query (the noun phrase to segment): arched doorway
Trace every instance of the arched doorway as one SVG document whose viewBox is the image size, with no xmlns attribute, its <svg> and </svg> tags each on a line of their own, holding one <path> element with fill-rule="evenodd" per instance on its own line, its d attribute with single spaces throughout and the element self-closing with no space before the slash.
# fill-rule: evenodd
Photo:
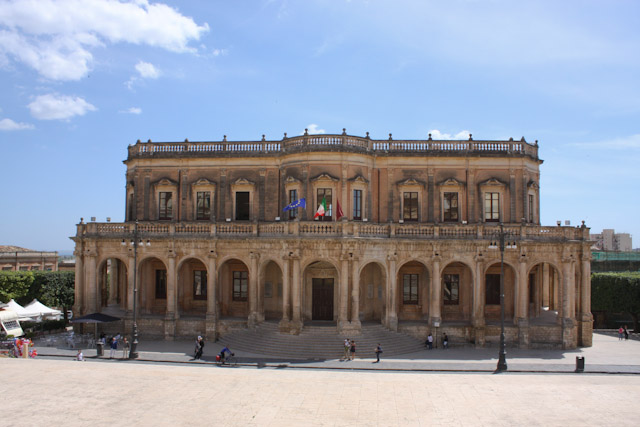
<svg viewBox="0 0 640 427">
<path fill-rule="evenodd" d="M 233 317 L 240 317 L 247 318 L 249 314 L 249 267 L 242 261 L 236 258 L 227 260 L 220 266 L 218 280 L 219 286 L 220 316 Z"/>
<path fill-rule="evenodd" d="M 559 270 L 552 264 L 543 262 L 535 265 L 530 269 L 527 277 L 528 293 L 528 316 L 532 324 L 554 324 L 560 322 L 562 307 L 561 297 L 562 293 L 561 287 Z"/>
<path fill-rule="evenodd" d="M 259 281 L 259 300 L 262 304 L 259 304 L 259 311 L 263 312 L 265 320 L 278 320 L 282 319 L 283 298 L 283 277 L 281 267 L 274 261 L 268 261 L 262 268 Z"/>
<path fill-rule="evenodd" d="M 326 321 L 336 321 L 339 305 L 339 294 L 338 290 L 340 285 L 338 271 L 332 263 L 325 261 L 316 261 L 309 264 L 304 270 L 303 307 L 303 320 Z"/>
<path fill-rule="evenodd" d="M 147 314 L 164 314 L 167 309 L 168 281 L 167 268 L 163 261 L 155 257 L 145 259 L 139 264 L 138 271 L 138 284 L 137 286 L 139 290 L 138 303 L 141 312 Z"/>
<path fill-rule="evenodd" d="M 500 287 L 501 263 L 493 263 L 485 272 L 484 278 L 485 282 L 484 309 L 485 319 L 488 323 L 493 322 L 500 321 L 501 314 Z M 513 322 L 514 318 L 516 274 L 514 269 L 509 265 L 504 263 L 504 283 L 505 321 L 509 321 Z"/>
<path fill-rule="evenodd" d="M 402 265 L 399 270 L 397 278 L 398 302 L 398 320 L 427 320 L 429 317 L 429 289 L 430 275 L 425 265 L 417 261 L 411 261 Z"/>
<path fill-rule="evenodd" d="M 205 315 L 207 308 L 207 279 L 208 275 L 206 266 L 203 262 L 195 258 L 188 258 L 181 263 L 178 270 L 177 284 L 178 294 L 178 303 L 179 311 L 184 315 Z"/>
<path fill-rule="evenodd" d="M 97 275 L 99 294 L 99 308 L 108 307 L 115 309 L 119 309 L 126 310 L 127 304 L 127 268 L 126 263 L 117 258 L 107 257 L 98 265 L 98 277 Z"/>
<path fill-rule="evenodd" d="M 442 304 L 441 313 L 443 321 L 452 322 L 461 322 L 465 323 L 471 320 L 473 301 L 473 277 L 472 270 L 467 265 L 460 262 L 452 262 L 443 269 L 441 274 L 442 286 L 442 294 L 441 298 Z"/>
<path fill-rule="evenodd" d="M 383 266 L 376 262 L 372 262 L 365 265 L 360 271 L 359 284 L 359 297 L 360 308 L 359 312 L 363 321 L 374 321 L 381 322 L 384 320 L 386 311 L 386 272 Z"/>
</svg>

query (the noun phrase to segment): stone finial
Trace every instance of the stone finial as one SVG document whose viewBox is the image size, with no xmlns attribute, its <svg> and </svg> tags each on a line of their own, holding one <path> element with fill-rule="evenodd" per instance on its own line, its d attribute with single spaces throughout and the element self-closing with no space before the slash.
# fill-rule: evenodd
<svg viewBox="0 0 640 427">
<path fill-rule="evenodd" d="M 369 139 L 370 138 L 369 133 L 367 130 L 366 134 L 366 138 Z"/>
<path fill-rule="evenodd" d="M 287 134 L 288 133 L 284 132 L 284 138 L 282 139 L 287 139 Z"/>
<path fill-rule="evenodd" d="M 389 133 L 389 140 L 392 140 L 392 133 Z"/>
<path fill-rule="evenodd" d="M 152 143 L 152 140 L 150 139 L 149 138 L 147 142 L 149 143 Z"/>
<path fill-rule="evenodd" d="M 430 132 L 428 135 L 428 140 L 432 140 L 432 135 Z"/>
<path fill-rule="evenodd" d="M 308 136 L 308 130 L 306 127 L 305 130 L 304 135 L 307 136 Z"/>
<path fill-rule="evenodd" d="M 535 140 L 535 146 L 538 146 L 538 140 Z"/>
<path fill-rule="evenodd" d="M 141 140 L 139 139 L 138 138 L 137 143 L 141 143 Z"/>
<path fill-rule="evenodd" d="M 265 141 L 265 134 L 262 134 L 262 141 Z"/>
<path fill-rule="evenodd" d="M 185 138 L 184 142 L 187 143 L 189 142 L 188 138 Z"/>
<path fill-rule="evenodd" d="M 522 135 L 521 142 L 526 142 L 524 135 L 523 137 Z"/>
<path fill-rule="evenodd" d="M 342 135 L 346 135 L 346 128 L 343 128 L 343 130 Z"/>
<path fill-rule="evenodd" d="M 469 139 L 470 141 L 473 140 L 471 132 L 469 135 Z"/>
<path fill-rule="evenodd" d="M 513 137 L 511 137 L 510 136 L 509 141 L 514 141 Z"/>
<path fill-rule="evenodd" d="M 226 142 L 227 140 L 227 135 L 223 135 L 223 142 Z"/>
<path fill-rule="evenodd" d="M 80 224 L 83 224 L 83 217 L 81 217 L 80 220 Z"/>
</svg>

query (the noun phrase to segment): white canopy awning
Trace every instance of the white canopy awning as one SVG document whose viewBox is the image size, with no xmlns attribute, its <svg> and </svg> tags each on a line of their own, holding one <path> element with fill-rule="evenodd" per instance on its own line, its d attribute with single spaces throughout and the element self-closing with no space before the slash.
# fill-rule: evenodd
<svg viewBox="0 0 640 427">
<path fill-rule="evenodd" d="M 63 313 L 59 310 L 53 309 L 48 307 L 41 303 L 36 299 L 35 299 L 23 308 L 28 312 L 28 315 L 32 318 L 39 318 L 37 317 L 46 318 L 58 317 Z"/>
<path fill-rule="evenodd" d="M 32 317 L 28 310 L 27 310 L 22 306 L 16 302 L 12 299 L 7 303 L 7 308 L 11 309 L 13 311 L 18 315 L 19 321 L 28 321 L 32 320 Z"/>
</svg>

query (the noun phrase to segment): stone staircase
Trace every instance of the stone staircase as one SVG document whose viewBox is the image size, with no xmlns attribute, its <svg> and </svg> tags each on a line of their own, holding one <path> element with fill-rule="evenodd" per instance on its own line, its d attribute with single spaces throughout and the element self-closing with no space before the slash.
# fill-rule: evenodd
<svg viewBox="0 0 640 427">
<path fill-rule="evenodd" d="M 309 360 L 314 359 L 337 359 L 342 357 L 344 353 L 343 344 L 345 337 L 338 334 L 335 324 L 322 325 L 318 323 L 306 324 L 300 335 L 281 334 L 278 329 L 278 322 L 266 321 L 255 327 L 239 331 L 233 331 L 221 337 L 219 342 L 228 346 L 235 352 L 244 352 L 280 358 Z M 389 331 L 380 324 L 376 323 L 362 323 L 362 334 L 347 337 L 356 341 L 357 358 L 370 358 L 375 357 L 374 349 L 379 342 L 383 349 L 383 357 L 406 354 L 420 351 L 424 349 L 424 343 L 412 337 L 399 333 Z"/>
</svg>

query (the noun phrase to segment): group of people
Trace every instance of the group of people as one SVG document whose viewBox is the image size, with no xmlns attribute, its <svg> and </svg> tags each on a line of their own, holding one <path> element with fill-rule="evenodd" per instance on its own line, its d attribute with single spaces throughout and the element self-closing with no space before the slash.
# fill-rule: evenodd
<svg viewBox="0 0 640 427">
<path fill-rule="evenodd" d="M 205 342 L 202 336 L 198 336 L 196 340 L 194 351 L 194 356 L 193 360 L 199 360 L 202 358 Z M 225 363 L 225 359 L 227 355 L 234 355 L 229 348 L 225 344 L 215 360 L 223 364 Z"/>
<path fill-rule="evenodd" d="M 619 340 L 628 340 L 629 338 L 629 333 L 627 327 L 627 325 L 624 325 L 624 327 L 621 326 L 618 330 L 618 336 Z"/>
<path fill-rule="evenodd" d="M 355 341 L 347 338 L 344 341 L 344 354 L 342 360 L 347 361 L 351 360 L 355 360 L 356 354 L 356 345 Z M 376 363 L 380 362 L 380 356 L 383 351 L 380 343 L 378 343 L 374 351 L 376 355 Z"/>
<path fill-rule="evenodd" d="M 122 350 L 122 358 L 126 359 L 128 356 L 130 344 L 126 337 L 124 337 L 118 332 L 115 336 L 111 337 L 109 341 L 110 353 L 110 358 L 113 358 L 117 356 L 117 351 L 120 345 Z M 106 334 L 102 333 L 99 340 L 105 347 L 107 343 Z"/>
<path fill-rule="evenodd" d="M 434 342 L 434 338 L 433 336 L 430 332 L 425 342 L 425 345 L 429 351 L 433 349 Z M 444 349 L 448 349 L 449 341 L 448 337 L 446 333 L 444 333 L 442 337 L 442 348 Z"/>
</svg>

